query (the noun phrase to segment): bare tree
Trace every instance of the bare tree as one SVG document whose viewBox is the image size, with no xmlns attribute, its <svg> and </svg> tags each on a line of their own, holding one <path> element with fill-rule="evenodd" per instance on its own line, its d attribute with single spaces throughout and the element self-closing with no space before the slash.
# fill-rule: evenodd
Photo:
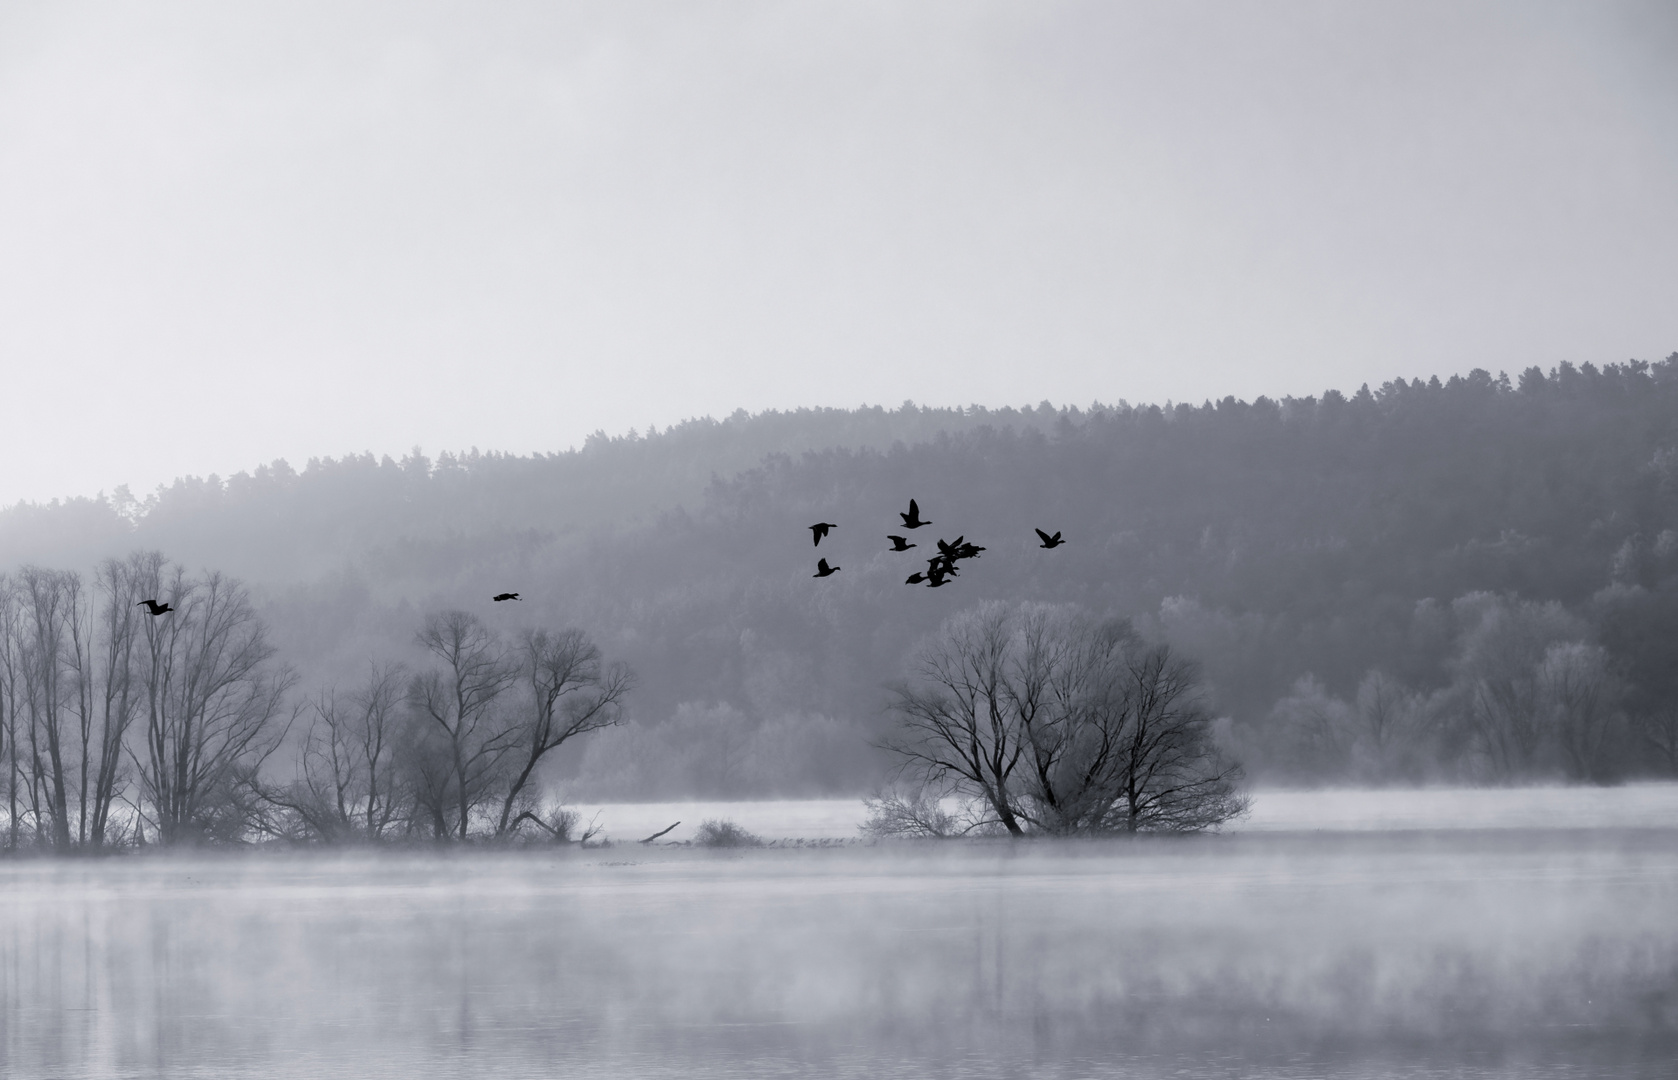
<svg viewBox="0 0 1678 1080">
<path fill-rule="evenodd" d="M 1417 774 L 1418 744 L 1427 731 L 1430 713 L 1426 699 L 1383 672 L 1372 669 L 1364 675 L 1351 702 L 1333 695 L 1319 680 L 1309 674 L 1296 681 L 1290 693 L 1276 704 L 1272 714 L 1283 728 L 1289 759 L 1286 763 L 1300 774 L 1317 778 L 1379 783 Z"/>
<path fill-rule="evenodd" d="M 494 710 L 500 696 L 518 680 L 518 668 L 509 663 L 497 638 L 475 616 L 458 610 L 429 615 L 418 635 L 419 643 L 445 666 L 417 675 L 410 683 L 409 699 L 421 729 L 409 764 L 418 783 L 416 794 L 430 809 L 435 835 L 467 836 L 472 812 L 490 795 L 496 771 L 511 742 L 510 729 Z"/>
<path fill-rule="evenodd" d="M 1610 669 L 1607 653 L 1602 647 L 1576 642 L 1563 642 L 1549 647 L 1539 668 L 1539 682 L 1548 705 L 1555 740 L 1569 779 L 1603 783 L 1611 777 L 1613 740 L 1619 716 L 1617 707 L 1621 689 Z"/>
<path fill-rule="evenodd" d="M 1366 779 L 1387 780 L 1403 770 L 1425 720 L 1425 710 L 1418 696 L 1402 683 L 1379 670 L 1372 669 L 1365 674 L 1358 687 L 1354 706 L 1360 726 L 1357 756 Z"/>
<path fill-rule="evenodd" d="M 358 690 L 341 698 L 335 690 L 322 691 L 311 704 L 312 719 L 301 748 L 296 779 L 285 787 L 262 786 L 262 797 L 294 821 L 296 835 L 333 842 L 357 836 L 370 840 L 384 839 L 403 810 L 401 789 L 396 778 L 395 746 L 398 708 L 403 699 L 403 671 L 399 665 L 370 664 L 367 682 Z"/>
<path fill-rule="evenodd" d="M 1342 777 L 1350 771 L 1355 749 L 1355 723 L 1350 705 L 1335 695 L 1314 675 L 1308 674 L 1296 680 L 1289 694 L 1278 701 L 1271 713 L 1279 723 L 1285 750 L 1285 767 L 1311 777 Z"/>
<path fill-rule="evenodd" d="M 1210 737 L 1211 716 L 1204 706 L 1196 666 L 1172 655 L 1168 645 L 1154 645 L 1132 654 L 1126 665 L 1127 738 L 1119 762 L 1119 798 L 1105 824 L 1132 832 L 1143 830 L 1192 831 L 1213 827 L 1247 812 L 1249 803 L 1237 788 L 1242 775 L 1240 767 L 1219 755 Z"/>
<path fill-rule="evenodd" d="M 1012 636 L 1010 606 L 995 601 L 947 620 L 936 638 L 921 649 L 916 663 L 922 685 L 897 687 L 892 708 L 902 720 L 904 732 L 884 745 L 905 759 L 905 767 L 923 783 L 972 792 L 1010 835 L 1021 836 L 1026 832 L 1010 793 L 1025 750 L 1024 733 L 1007 713 L 1009 694 L 1004 686 Z"/>
<path fill-rule="evenodd" d="M 1017 811 L 1038 832 L 1069 834 L 1105 830 L 1128 748 L 1127 726 L 1132 719 L 1125 696 L 1128 654 L 1140 644 L 1127 623 L 1094 624 L 1079 608 L 1026 605 L 1016 609 L 1013 654 L 1002 685 L 1007 699 L 1007 710 L 1024 732 L 1029 767 L 1019 776 Z"/>
<path fill-rule="evenodd" d="M 420 832 L 428 822 L 433 839 L 444 840 L 459 832 L 452 821 L 458 805 L 454 793 L 455 771 L 447 740 L 424 715 L 414 710 L 411 703 L 413 689 L 411 684 L 409 690 L 410 703 L 409 720 L 397 744 L 395 757 L 403 790 L 407 792 L 411 804 L 408 822 L 410 832 Z"/>
<path fill-rule="evenodd" d="M 92 607 L 99 592 L 97 577 L 91 595 L 83 596 L 78 575 L 68 609 L 65 628 L 67 637 L 66 662 L 70 684 L 69 691 L 76 724 L 74 751 L 75 835 L 72 841 L 78 848 L 88 843 L 90 782 L 89 775 L 92 764 L 92 745 L 97 718 L 95 707 L 96 678 L 93 659 L 95 614 Z"/>
<path fill-rule="evenodd" d="M 571 629 L 552 634 L 539 630 L 525 633 L 520 648 L 520 672 L 529 693 L 524 718 L 509 732 L 508 751 L 517 758 L 502 804 L 495 835 L 505 835 L 515 819 L 515 808 L 543 757 L 571 739 L 618 723 L 621 703 L 635 682 L 629 668 L 621 663 L 603 664 L 599 650 L 581 630 Z"/>
<path fill-rule="evenodd" d="M 63 851 L 71 846 L 70 804 L 71 764 L 68 759 L 73 746 L 66 728 L 67 714 L 74 710 L 75 664 L 71 656 L 70 627 L 82 598 L 80 575 L 30 566 L 23 569 L 19 579 L 25 626 L 22 670 L 28 722 L 30 797 L 32 813 L 46 843 Z"/>
<path fill-rule="evenodd" d="M 126 783 L 123 768 L 123 752 L 128 732 L 141 707 L 143 691 L 135 671 L 141 619 L 150 618 L 137 612 L 143 582 L 156 578 L 163 559 L 155 552 L 136 552 L 124 560 L 108 559 L 99 567 L 95 577 L 96 589 L 105 599 L 98 613 L 97 635 L 89 648 L 98 668 L 83 680 L 88 704 L 82 718 L 82 816 L 85 841 L 98 849 L 106 844 L 110 815 Z M 96 720 L 90 723 L 89 716 L 96 713 Z"/>
<path fill-rule="evenodd" d="M 391 744 L 395 735 L 397 710 L 402 700 L 401 682 L 404 672 L 400 665 L 375 665 L 370 665 L 368 681 L 351 702 L 358 712 L 351 733 L 356 763 L 365 770 L 364 830 L 371 839 L 382 839 L 393 826 L 402 810 L 403 797 L 396 771 L 394 749 Z"/>
<path fill-rule="evenodd" d="M 1459 680 L 1466 690 L 1466 722 L 1494 778 L 1507 782 L 1531 775 L 1539 765 L 1550 731 L 1539 671 L 1549 646 L 1560 641 L 1577 640 L 1585 629 L 1556 603 L 1543 604 L 1475 594 L 1458 601 L 1458 606 L 1479 608 L 1477 622 L 1464 633 L 1457 662 Z"/>
<path fill-rule="evenodd" d="M 270 666 L 274 651 L 242 585 L 213 571 L 196 581 L 160 561 L 150 568 L 156 577 L 139 583 L 150 596 L 165 598 L 175 611 L 146 619 L 144 630 L 147 666 L 143 673 L 146 716 L 143 751 L 134 755 L 141 793 L 163 843 L 171 844 L 203 837 L 236 838 L 249 826 L 253 812 L 251 785 L 265 760 L 281 744 L 288 723 L 283 720 L 286 696 L 294 680 L 290 672 Z"/>
<path fill-rule="evenodd" d="M 20 839 L 19 787 L 22 765 L 18 753 L 18 738 L 21 691 L 20 683 L 22 664 L 22 630 L 15 580 L 0 574 L 0 734 L 7 765 L 6 781 L 8 822 L 7 827 L 8 848 L 16 849 Z"/>
<path fill-rule="evenodd" d="M 1678 777 L 1678 702 L 1667 702 L 1633 716 L 1633 721 L 1638 737 L 1657 757 L 1661 765 L 1670 776 Z"/>
<path fill-rule="evenodd" d="M 904 759 L 904 769 L 925 787 L 953 791 L 982 803 L 1010 835 L 1204 829 L 1244 812 L 1246 804 L 1237 789 L 1241 770 L 1221 757 L 1211 739 L 1211 718 L 1202 701 L 1196 669 L 1163 645 L 1147 645 L 1123 623 L 1097 623 L 1075 607 L 991 603 L 952 618 L 919 653 L 920 685 L 899 687 L 893 708 L 903 720 L 903 734 L 885 744 Z M 930 822 L 929 808 L 898 799 L 913 812 L 903 819 Z"/>
<path fill-rule="evenodd" d="M 0 733 L 12 758 L 8 799 L 13 844 L 25 819 L 31 821 L 40 839 L 56 848 L 104 845 L 111 810 L 123 795 L 125 737 L 140 704 L 141 691 L 134 676 L 137 578 L 148 565 L 154 578 L 162 556 L 141 552 L 124 561 L 108 560 L 95 571 L 92 590 L 84 589 L 80 574 L 27 567 L 14 582 L 0 583 Z"/>
</svg>

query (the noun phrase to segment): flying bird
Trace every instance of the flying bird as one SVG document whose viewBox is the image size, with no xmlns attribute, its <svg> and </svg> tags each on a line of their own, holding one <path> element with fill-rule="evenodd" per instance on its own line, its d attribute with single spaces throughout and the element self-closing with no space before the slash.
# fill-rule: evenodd
<svg viewBox="0 0 1678 1080">
<path fill-rule="evenodd" d="M 820 541 L 827 536 L 830 529 L 837 527 L 835 523 L 825 523 L 819 522 L 807 527 L 813 532 L 813 545 L 819 546 Z"/>
<path fill-rule="evenodd" d="M 841 567 L 836 566 L 830 567 L 824 557 L 818 561 L 818 568 L 817 573 L 812 577 L 826 577 L 838 571 Z"/>
<path fill-rule="evenodd" d="M 901 536 L 893 535 L 888 534 L 887 538 L 893 542 L 893 551 L 904 551 L 917 546 L 916 544 L 906 542 L 906 538 Z"/>
<path fill-rule="evenodd" d="M 1035 529 L 1035 531 L 1042 541 L 1041 547 L 1047 549 L 1052 549 L 1064 543 L 1061 537 L 1061 531 L 1055 532 L 1052 536 L 1040 529 Z"/>
<path fill-rule="evenodd" d="M 516 601 L 522 601 L 520 595 L 515 592 L 504 592 L 494 596 L 492 601 L 499 602 L 511 600 Z"/>
<path fill-rule="evenodd" d="M 932 522 L 921 519 L 917 502 L 911 498 L 908 513 L 899 512 L 903 522 L 903 526 L 907 529 L 916 529 L 926 525 L 932 524 Z"/>
<path fill-rule="evenodd" d="M 154 617 L 174 610 L 168 602 L 160 604 L 153 599 L 147 599 L 139 602 L 135 606 L 145 606 L 148 610 L 149 614 Z"/>
<path fill-rule="evenodd" d="M 930 577 L 927 583 L 927 587 L 933 588 L 941 587 L 949 583 L 945 575 L 937 574 Z"/>
<path fill-rule="evenodd" d="M 920 572 L 915 572 L 905 580 L 905 584 L 911 585 L 915 585 L 927 580 L 927 575 Z"/>
</svg>

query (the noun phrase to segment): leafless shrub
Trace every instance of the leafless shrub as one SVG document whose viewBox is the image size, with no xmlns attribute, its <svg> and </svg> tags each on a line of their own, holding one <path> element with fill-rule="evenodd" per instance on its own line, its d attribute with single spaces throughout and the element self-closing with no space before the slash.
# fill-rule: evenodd
<svg viewBox="0 0 1678 1080">
<path fill-rule="evenodd" d="M 356 839 L 385 840 L 403 824 L 401 818 L 408 804 L 396 772 L 395 736 L 404 675 L 400 666 L 370 665 L 367 683 L 355 692 L 341 697 L 334 689 L 321 692 L 311 704 L 312 717 L 302 745 L 295 780 L 282 787 L 255 781 L 261 795 L 275 811 L 273 832 L 289 839 L 335 842 Z"/>
<path fill-rule="evenodd" d="M 863 800 L 869 816 L 859 830 L 865 835 L 880 838 L 893 837 L 951 838 L 966 832 L 954 814 L 944 808 L 939 791 L 924 787 L 907 790 L 893 788 L 881 789 Z"/>
<path fill-rule="evenodd" d="M 707 819 L 701 823 L 697 830 L 694 843 L 699 846 L 713 848 L 763 847 L 762 839 L 729 820 L 719 819 Z"/>
</svg>

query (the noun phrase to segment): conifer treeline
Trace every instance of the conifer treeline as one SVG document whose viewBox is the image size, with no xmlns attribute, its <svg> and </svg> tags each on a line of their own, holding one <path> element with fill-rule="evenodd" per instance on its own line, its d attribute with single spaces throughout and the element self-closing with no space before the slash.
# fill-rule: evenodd
<svg viewBox="0 0 1678 1080">
<path fill-rule="evenodd" d="M 369 660 L 409 657 L 418 611 L 479 608 L 493 591 L 520 588 L 530 625 L 580 625 L 641 675 L 625 727 L 599 735 L 582 755 L 557 755 L 578 794 L 837 792 L 866 786 L 879 762 L 833 749 L 880 736 L 887 691 L 916 643 L 952 612 L 984 599 L 1079 602 L 1096 614 L 1128 617 L 1202 663 L 1226 721 L 1220 731 L 1258 777 L 1376 781 L 1565 777 L 1588 780 L 1678 772 L 1672 736 L 1678 641 L 1678 354 L 1666 360 L 1388 382 L 1350 395 L 1060 410 L 822 410 L 703 421 L 550 456 L 361 457 L 174 485 L 140 505 L 109 498 L 0 512 L 0 549 L 13 565 L 92 566 L 96 556 L 140 547 L 168 549 L 188 565 L 222 566 L 250 581 L 274 643 L 306 687 L 352 684 Z M 954 583 L 935 592 L 904 587 L 905 563 L 885 551 L 884 533 L 912 495 L 946 538 L 961 533 L 989 550 Z M 812 583 L 807 524 L 841 523 L 824 545 L 844 572 Z M 1050 553 L 1036 549 L 1033 527 L 1064 531 L 1068 544 Z M 733 745 L 729 761 L 707 764 L 708 745 Z M 798 731 L 823 750 L 801 759 Z"/>
</svg>

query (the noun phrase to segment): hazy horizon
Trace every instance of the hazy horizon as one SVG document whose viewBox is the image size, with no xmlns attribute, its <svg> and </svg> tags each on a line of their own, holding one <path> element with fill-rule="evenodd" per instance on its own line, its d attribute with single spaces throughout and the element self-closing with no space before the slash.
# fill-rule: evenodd
<svg viewBox="0 0 1678 1080">
<path fill-rule="evenodd" d="M 1678 15 L 1659 3 L 1388 6 L 1095 4 L 515 5 L 290 5 L 8 6 L 0 16 L 0 342 L 12 407 L 0 432 L 0 506 L 129 488 L 140 495 L 180 475 L 231 474 L 273 460 L 472 447 L 526 454 L 698 416 L 801 406 L 1185 400 L 1316 394 L 1396 377 L 1663 357 L 1678 344 L 1678 53 Z"/>
<path fill-rule="evenodd" d="M 231 465 L 227 470 L 190 469 L 161 479 L 146 488 L 126 481 L 96 490 L 53 493 L 39 499 L 24 497 L 0 505 L 0 512 L 21 505 L 44 505 L 77 499 L 110 499 L 123 487 L 138 503 L 182 480 L 218 478 L 223 481 L 281 463 L 303 473 L 313 461 L 338 461 L 369 455 L 401 462 L 416 454 L 435 464 L 444 454 L 459 458 L 477 453 L 524 457 L 572 453 L 583 448 L 591 440 L 602 435 L 609 439 L 635 439 L 667 434 L 689 423 L 727 423 L 743 412 L 748 418 L 829 409 L 863 411 L 878 408 L 890 412 L 909 406 L 935 411 L 971 414 L 983 409 L 996 414 L 1008 409 L 1033 411 L 1047 406 L 1057 411 L 1159 406 L 1164 409 L 1180 403 L 1168 399 L 1155 402 L 1118 399 L 1081 402 L 1032 401 L 958 404 L 921 402 L 908 399 L 897 403 L 861 402 L 853 406 L 801 405 L 683 416 L 667 424 L 653 424 L 621 430 L 591 429 L 564 446 L 539 446 L 522 452 L 494 446 L 433 446 L 420 443 L 400 448 L 348 447 L 339 452 L 317 453 L 297 462 L 283 455 Z M 1298 396 L 1313 398 L 1332 390 L 1350 397 L 1358 388 L 1332 386 Z M 1181 403 L 1201 406 L 1231 395 L 1220 395 Z M 1460 373 L 1437 373 L 1442 381 Z M 1278 395 L 1258 394 L 1271 400 L 1279 400 Z M 1436 373 L 1428 372 L 1421 377 L 1435 377 Z"/>
</svg>

